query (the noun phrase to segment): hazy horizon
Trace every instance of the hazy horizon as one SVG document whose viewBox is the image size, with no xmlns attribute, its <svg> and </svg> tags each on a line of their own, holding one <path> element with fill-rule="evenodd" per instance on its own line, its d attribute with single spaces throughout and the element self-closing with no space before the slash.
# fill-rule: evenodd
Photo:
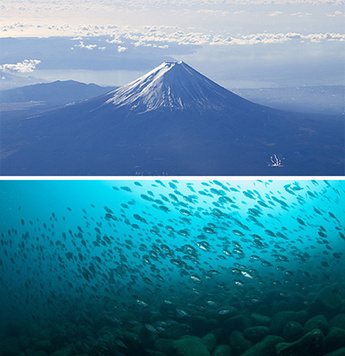
<svg viewBox="0 0 345 356">
<path fill-rule="evenodd" d="M 52 3 L 43 0 L 32 3 L 22 0 L 9 0 L 1 7 L 0 45 L 2 49 L 0 60 L 0 76 L 3 85 L 12 76 L 32 77 L 32 83 L 40 79 L 49 81 L 70 79 L 107 86 L 119 86 L 131 81 L 165 61 L 182 60 L 200 72 L 226 88 L 260 88 L 302 86 L 344 85 L 344 22 L 343 1 L 313 1 L 303 0 L 291 2 L 279 0 L 270 2 L 259 0 L 206 0 L 201 2 L 180 0 L 167 2 L 151 0 L 133 1 L 80 1 Z"/>
<path fill-rule="evenodd" d="M 0 82 L 0 90 L 4 90 L 37 84 L 50 83 L 57 81 L 66 81 L 71 80 L 86 84 L 95 84 L 102 87 L 119 87 L 129 83 L 137 79 L 156 67 L 150 69 L 138 71 L 136 70 L 80 70 L 74 69 L 45 70 L 35 69 L 34 72 L 29 72 L 10 74 L 12 81 L 6 81 L 4 80 Z M 297 81 L 289 80 L 283 80 L 280 82 L 272 82 L 261 80 L 254 80 L 229 79 L 223 79 L 215 80 L 216 73 L 211 77 L 193 67 L 200 72 L 228 90 L 241 89 L 276 89 L 287 88 L 310 87 L 337 86 L 344 86 L 345 84 L 339 76 L 335 81 L 324 82 L 317 80 L 313 80 L 309 82 L 303 82 L 302 84 Z M 7 72 L 1 74 L 6 78 Z"/>
</svg>

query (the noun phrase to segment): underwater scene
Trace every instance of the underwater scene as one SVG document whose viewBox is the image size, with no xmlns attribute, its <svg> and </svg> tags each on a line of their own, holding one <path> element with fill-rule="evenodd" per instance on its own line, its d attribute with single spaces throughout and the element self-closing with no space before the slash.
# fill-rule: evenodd
<svg viewBox="0 0 345 356">
<path fill-rule="evenodd" d="M 339 356 L 345 354 L 345 180 L 148 180 L 102 181 L 90 180 L 0 181 L 0 319 L 0 356 L 130 355 L 175 356 L 271 356 L 316 355 Z"/>
</svg>

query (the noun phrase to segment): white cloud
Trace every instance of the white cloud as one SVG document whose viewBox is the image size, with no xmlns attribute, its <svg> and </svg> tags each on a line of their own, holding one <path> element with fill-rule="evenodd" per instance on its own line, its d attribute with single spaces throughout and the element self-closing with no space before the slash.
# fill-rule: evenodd
<svg viewBox="0 0 345 356">
<path fill-rule="evenodd" d="M 275 11 L 270 13 L 269 14 L 270 17 L 274 17 L 279 15 L 283 13 L 280 11 Z"/>
<path fill-rule="evenodd" d="M 219 31 L 204 29 L 194 29 L 196 28 L 183 29 L 176 26 L 156 26 L 158 25 L 137 27 L 108 25 L 100 26 L 88 25 L 72 27 L 66 25 L 60 35 L 66 36 L 66 32 L 74 37 L 73 39 L 80 42 L 73 47 L 91 50 L 97 49 L 103 51 L 106 43 L 109 48 L 114 44 L 116 49 L 120 53 L 127 51 L 130 46 L 137 47 L 152 47 L 164 49 L 173 45 L 211 46 L 248 45 L 281 43 L 294 40 L 302 42 L 343 41 L 345 34 L 333 32 L 315 33 L 309 33 L 291 32 L 287 33 L 279 32 L 257 32 L 250 34 L 243 35 L 239 34 L 234 35 L 233 33 L 224 29 Z M 94 44 L 99 36 L 107 36 L 103 43 Z M 16 23 L 12 27 L 26 28 L 31 25 Z M 46 31 L 48 28 L 41 25 L 39 29 Z M 55 34 L 56 27 L 52 26 L 52 33 Z M 91 40 L 94 43 L 84 43 Z"/>
<path fill-rule="evenodd" d="M 301 12 L 292 13 L 291 16 L 301 17 L 310 16 L 313 14 L 309 13 L 303 12 L 299 11 Z"/>
<path fill-rule="evenodd" d="M 343 12 L 336 10 L 338 11 L 334 11 L 333 13 L 328 13 L 327 16 L 330 17 L 335 17 L 340 16 L 345 17 L 345 14 Z"/>
<path fill-rule="evenodd" d="M 345 41 L 345 34 L 333 33 L 318 33 L 303 35 L 305 34 L 293 33 L 276 33 L 278 34 L 270 33 L 258 33 L 245 36 L 240 36 L 234 37 L 230 36 L 226 38 L 219 36 L 213 40 L 208 44 L 213 45 L 246 45 L 269 44 L 274 44 L 286 42 L 292 40 L 300 40 L 301 43 L 307 40 L 311 42 L 332 41 Z"/>
<path fill-rule="evenodd" d="M 335 33 L 327 33 L 323 34 L 311 34 L 303 36 L 303 38 L 307 39 L 311 42 L 317 42 L 326 41 L 337 41 L 344 42 L 345 40 L 345 35 L 343 35 Z"/>
<path fill-rule="evenodd" d="M 233 45 L 243 45 L 266 44 L 281 43 L 292 40 L 309 40 L 310 42 L 334 40 L 335 41 L 344 41 L 345 35 L 337 33 L 314 33 L 310 34 L 290 33 L 258 33 L 247 35 L 241 35 L 233 36 L 230 34 L 216 34 L 210 35 L 199 32 L 184 32 L 180 30 L 171 32 L 162 30 L 160 31 L 156 31 L 154 34 L 143 31 L 126 32 L 125 40 L 136 47 L 146 47 L 155 42 L 159 43 L 174 43 L 180 45 L 220 45 L 224 46 Z"/>
<path fill-rule="evenodd" d="M 229 11 L 225 10 L 226 11 L 220 10 L 204 9 L 203 9 L 195 11 L 199 14 L 206 14 L 218 16 L 227 16 L 231 13 Z"/>
<path fill-rule="evenodd" d="M 116 39 L 115 38 L 111 40 L 109 39 L 106 40 L 107 43 L 118 44 L 122 44 L 123 42 L 122 40 Z"/>
<path fill-rule="evenodd" d="M 96 48 L 101 49 L 99 50 L 103 50 L 106 48 L 104 47 L 98 47 L 97 45 L 91 44 L 85 45 L 83 41 L 80 41 L 78 45 L 74 45 L 74 47 L 76 47 L 83 48 L 88 50 L 92 50 Z M 80 38 L 82 37 L 78 37 L 78 39 Z"/>
<path fill-rule="evenodd" d="M 86 48 L 88 50 L 92 50 L 98 46 L 96 45 L 84 45 L 83 48 Z"/>
<path fill-rule="evenodd" d="M 118 45 L 117 50 L 119 53 L 125 52 L 128 48 L 127 47 L 119 46 Z"/>
<path fill-rule="evenodd" d="M 38 64 L 41 63 L 41 60 L 31 59 L 25 59 L 24 61 L 16 63 L 17 64 L 6 64 L 0 65 L 0 70 L 22 73 L 28 73 L 33 72 Z"/>
</svg>

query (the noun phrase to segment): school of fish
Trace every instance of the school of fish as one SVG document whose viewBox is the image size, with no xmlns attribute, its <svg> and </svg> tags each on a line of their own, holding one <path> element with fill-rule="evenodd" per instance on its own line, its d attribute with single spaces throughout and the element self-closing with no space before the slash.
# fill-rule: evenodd
<svg viewBox="0 0 345 356">
<path fill-rule="evenodd" d="M 148 331 L 159 335 L 168 327 L 205 310 L 210 310 L 220 315 L 231 315 L 233 305 L 241 305 L 253 311 L 261 303 L 265 303 L 267 290 L 278 290 L 281 296 L 292 291 L 304 292 L 321 283 L 344 282 L 344 276 L 337 272 L 344 270 L 345 232 L 345 182 L 313 180 L 303 181 L 282 181 L 260 180 L 244 182 L 213 180 L 207 181 L 161 180 L 135 180 L 131 181 L 114 181 L 106 187 L 107 204 L 91 201 L 84 205 L 64 205 L 64 197 L 59 194 L 54 202 L 46 201 L 47 220 L 38 215 L 33 219 L 35 201 L 31 202 L 33 212 L 29 219 L 23 212 L 24 207 L 18 205 L 10 211 L 1 205 L 2 214 L 8 214 L 11 224 L 1 226 L 0 276 L 1 286 L 0 299 L 6 307 L 2 314 L 29 320 L 48 318 L 59 320 L 93 317 L 97 315 L 115 326 L 124 326 L 124 314 L 127 323 L 136 324 L 148 312 L 156 314 L 156 322 L 144 323 Z"/>
</svg>

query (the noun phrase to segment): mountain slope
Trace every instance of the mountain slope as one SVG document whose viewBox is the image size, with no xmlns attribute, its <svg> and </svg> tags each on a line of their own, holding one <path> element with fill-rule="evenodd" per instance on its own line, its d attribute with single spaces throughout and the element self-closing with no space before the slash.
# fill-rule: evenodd
<svg viewBox="0 0 345 356">
<path fill-rule="evenodd" d="M 243 100 L 236 95 L 207 78 L 183 62 L 165 62 L 153 70 L 136 80 L 108 94 L 108 100 L 106 100 L 105 105 L 113 105 L 113 108 L 127 108 L 130 112 L 141 113 L 164 109 L 175 110 L 196 110 L 202 112 L 206 110 L 212 110 L 221 111 L 230 106 L 234 101 L 237 105 Z"/>
<path fill-rule="evenodd" d="M 182 62 L 163 64 L 139 79 L 123 87 L 90 100 L 42 115 L 15 122 L 8 122 L 2 129 L 0 167 L 2 175 L 100 175 L 104 176 L 119 175 L 265 175 L 344 175 L 344 122 L 337 118 L 320 117 L 282 112 L 258 105 L 241 98 L 203 76 Z"/>
<path fill-rule="evenodd" d="M 0 103 L 39 102 L 46 106 L 53 106 L 64 105 L 73 102 L 89 99 L 106 93 L 114 88 L 108 87 L 103 87 L 93 84 L 86 84 L 71 80 L 67 81 L 57 81 L 50 83 L 37 84 L 11 89 L 0 91 Z"/>
</svg>

